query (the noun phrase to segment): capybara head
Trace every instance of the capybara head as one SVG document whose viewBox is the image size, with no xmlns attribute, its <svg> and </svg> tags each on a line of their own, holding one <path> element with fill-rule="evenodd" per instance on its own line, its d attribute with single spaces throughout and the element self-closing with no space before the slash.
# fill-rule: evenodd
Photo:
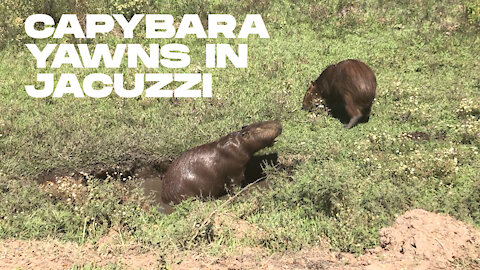
<svg viewBox="0 0 480 270">
<path fill-rule="evenodd" d="M 315 85 L 313 81 L 311 81 L 308 89 L 304 96 L 302 109 L 305 110 L 311 110 L 313 107 L 316 100 L 320 98 L 319 92 L 317 90 Z"/>
<path fill-rule="evenodd" d="M 268 147 L 273 145 L 275 141 L 275 138 L 279 136 L 282 132 L 282 126 L 280 121 L 275 120 L 273 121 L 268 121 L 255 123 L 244 127 L 239 132 L 239 136 L 244 143 L 250 151 L 255 152 L 263 148 Z"/>
<path fill-rule="evenodd" d="M 315 82 L 311 81 L 308 89 L 304 97 L 302 109 L 307 110 L 311 110 L 319 103 L 320 99 L 324 99 L 328 94 L 330 86 L 329 83 L 334 75 L 336 70 L 336 65 L 330 65 L 322 72 Z"/>
</svg>

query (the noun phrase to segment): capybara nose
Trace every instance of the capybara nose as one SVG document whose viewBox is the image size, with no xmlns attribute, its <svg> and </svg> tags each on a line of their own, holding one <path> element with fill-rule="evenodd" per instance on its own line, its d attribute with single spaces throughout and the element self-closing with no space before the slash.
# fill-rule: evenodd
<svg viewBox="0 0 480 270">
<path fill-rule="evenodd" d="M 280 135 L 282 133 L 283 129 L 281 122 L 278 120 L 273 120 L 271 121 L 265 122 L 265 127 L 274 131 L 274 136 L 276 137 Z"/>
</svg>

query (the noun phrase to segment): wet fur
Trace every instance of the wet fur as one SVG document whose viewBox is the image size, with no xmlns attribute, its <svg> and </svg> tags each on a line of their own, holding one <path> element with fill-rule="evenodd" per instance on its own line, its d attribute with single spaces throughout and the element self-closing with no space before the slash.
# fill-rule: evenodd
<svg viewBox="0 0 480 270">
<path fill-rule="evenodd" d="M 165 174 L 162 195 L 163 202 L 176 204 L 185 199 L 191 197 L 212 197 L 217 198 L 224 195 L 234 186 L 240 186 L 245 177 L 245 169 L 248 162 L 254 153 L 268 146 L 272 146 L 276 137 L 281 134 L 282 129 L 279 121 L 268 121 L 253 124 L 245 127 L 239 131 L 231 133 L 213 142 L 198 146 L 185 152 L 172 163 Z"/>
</svg>

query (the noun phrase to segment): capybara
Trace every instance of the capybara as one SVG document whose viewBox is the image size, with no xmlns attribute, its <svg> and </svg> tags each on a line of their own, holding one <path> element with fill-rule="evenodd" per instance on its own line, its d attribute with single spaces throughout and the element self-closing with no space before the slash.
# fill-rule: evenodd
<svg viewBox="0 0 480 270">
<path fill-rule="evenodd" d="M 280 135 L 282 131 L 282 127 L 279 121 L 266 121 L 252 124 L 244 127 L 240 130 L 229 134 L 213 142 L 198 146 L 185 152 L 172 162 L 164 176 L 162 192 L 162 199 L 164 203 L 172 203 L 176 204 L 187 198 L 195 196 L 205 198 L 210 197 L 217 198 L 226 194 L 234 186 L 240 186 L 245 177 L 245 170 L 247 162 L 251 159 L 254 153 L 266 147 L 272 146 L 276 137 Z"/>
<path fill-rule="evenodd" d="M 314 100 L 320 98 L 324 100 L 325 104 L 334 116 L 340 114 L 347 115 L 349 119 L 346 119 L 344 127 L 348 129 L 353 127 L 362 118 L 366 123 L 369 118 L 373 101 L 376 93 L 376 78 L 372 70 L 363 62 L 356 60 L 349 59 L 327 67 L 320 75 L 315 82 L 312 82 L 304 97 L 303 104 L 303 109 L 312 109 Z"/>
</svg>

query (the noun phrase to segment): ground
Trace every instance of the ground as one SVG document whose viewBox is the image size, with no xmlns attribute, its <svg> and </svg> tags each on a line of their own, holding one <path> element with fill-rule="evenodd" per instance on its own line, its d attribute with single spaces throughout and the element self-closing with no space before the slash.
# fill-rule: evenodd
<svg viewBox="0 0 480 270">
<path fill-rule="evenodd" d="M 64 243 L 53 240 L 34 241 L 4 240 L 0 242 L 0 269 L 20 268 L 25 269 L 65 269 L 77 266 L 113 267 L 118 266 L 128 269 L 157 269 L 163 267 L 170 269 L 466 269 L 480 269 L 480 232 L 469 225 L 442 214 L 438 214 L 415 208 L 398 217 L 393 225 L 380 231 L 380 246 L 367 251 L 359 257 L 346 253 L 329 251 L 327 246 L 310 247 L 300 251 L 271 254 L 259 248 L 246 248 L 228 255 L 214 256 L 189 252 L 163 256 L 159 250 L 142 248 L 140 245 L 122 244 L 122 236 L 113 230 L 94 245 L 86 244 L 82 246 L 71 243 Z M 247 222 L 232 223 L 227 215 L 216 218 L 215 225 L 234 228 L 236 233 L 248 233 L 254 231 Z"/>
<path fill-rule="evenodd" d="M 183 269 L 202 266 L 213 268 L 343 268 L 382 267 L 479 268 L 476 234 L 464 223 L 480 229 L 480 51 L 480 0 L 355 1 L 265 0 L 78 0 L 79 8 L 74 10 L 70 0 L 43 0 L 33 1 L 1 0 L 0 5 L 0 196 L 0 262 L 10 269 L 16 264 L 23 268 L 119 269 L 122 265 L 132 268 L 160 266 Z M 154 204 L 159 199 L 147 196 L 143 190 L 160 191 L 162 174 L 173 160 L 189 149 L 216 140 L 249 124 L 275 119 L 282 121 L 283 132 L 273 146 L 255 154 L 253 168 L 246 167 L 246 179 L 264 179 L 265 189 L 240 189 L 219 200 L 186 200 L 172 209 Z M 268 40 L 252 35 L 247 39 L 219 38 L 147 39 L 144 19 L 138 26 L 132 39 L 125 39 L 117 22 L 112 33 L 99 34 L 95 39 L 80 40 L 71 35 L 62 38 L 33 39 L 26 35 L 24 21 L 31 14 L 48 13 L 57 20 L 62 14 L 77 13 L 81 19 L 86 14 L 172 14 L 177 28 L 184 14 L 198 14 L 203 25 L 208 26 L 208 14 L 231 14 L 237 21 L 236 36 L 247 14 L 261 14 L 270 36 Z M 122 98 L 114 93 L 105 98 L 79 98 L 67 93 L 61 98 L 32 98 L 25 90 L 25 85 L 44 86 L 35 77 L 42 73 L 53 73 L 57 83 L 62 74 L 74 73 L 81 83 L 91 73 L 124 74 L 126 90 L 135 88 L 135 74 L 212 74 L 213 98 L 150 98 L 144 93 L 135 98 Z M 322 107 L 310 112 L 301 109 L 305 91 L 326 67 L 346 59 L 358 59 L 371 67 L 377 77 L 377 90 L 370 120 L 347 130 Z M 107 44 L 113 53 L 118 44 L 140 44 L 148 53 L 151 44 L 183 44 L 189 48 L 190 65 L 182 69 L 150 68 L 140 60 L 135 69 L 128 66 L 128 51 L 118 69 L 107 68 L 103 63 L 97 68 L 78 69 L 67 63 L 58 69 L 52 66 L 60 44 L 87 43 L 91 53 L 97 44 Z M 240 44 L 248 44 L 248 68 L 237 68 L 228 61 L 226 68 L 207 68 L 205 55 L 206 44 L 230 44 L 236 53 Z M 37 61 L 25 44 L 57 44 L 57 48 L 47 59 L 47 68 L 37 68 Z M 411 209 L 422 209 L 451 216 L 462 223 L 424 212 L 409 212 L 395 223 L 398 218 Z M 176 89 L 181 83 L 173 83 L 164 89 Z"/>
</svg>

